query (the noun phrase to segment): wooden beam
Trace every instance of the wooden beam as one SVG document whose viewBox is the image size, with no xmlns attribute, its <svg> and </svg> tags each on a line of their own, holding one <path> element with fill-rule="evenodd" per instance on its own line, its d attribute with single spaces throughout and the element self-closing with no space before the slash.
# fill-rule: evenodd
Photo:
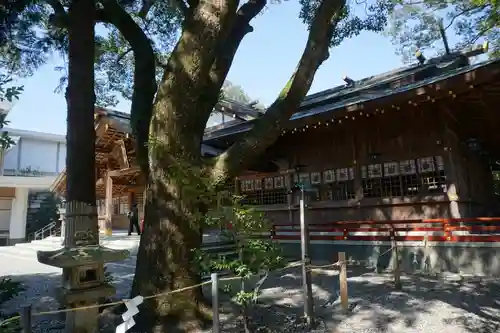
<svg viewBox="0 0 500 333">
<path fill-rule="evenodd" d="M 97 139 L 101 138 L 107 131 L 109 127 L 109 126 L 106 122 L 102 121 L 100 121 L 96 126 L 95 128 L 96 136 Z"/>
<path fill-rule="evenodd" d="M 117 141 L 116 141 L 112 150 L 111 155 L 118 163 L 120 167 L 120 169 L 126 169 L 130 168 L 126 148 L 123 140 L 119 140 Z"/>
<path fill-rule="evenodd" d="M 140 170 L 138 167 L 127 167 L 129 168 L 125 168 L 116 170 L 111 170 L 107 172 L 111 177 L 115 177 L 120 176 L 127 174 L 131 174 L 137 172 L 137 173 L 141 171 Z"/>
</svg>

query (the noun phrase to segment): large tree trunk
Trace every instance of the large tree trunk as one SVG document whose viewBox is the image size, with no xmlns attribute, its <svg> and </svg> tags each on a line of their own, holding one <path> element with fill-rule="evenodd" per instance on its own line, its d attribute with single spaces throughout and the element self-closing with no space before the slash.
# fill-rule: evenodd
<svg viewBox="0 0 500 333">
<path fill-rule="evenodd" d="M 145 213 L 145 225 L 138 254 L 132 294 L 149 295 L 163 293 L 200 283 L 200 277 L 192 263 L 193 250 L 200 248 L 202 239 L 200 228 L 203 216 L 200 212 L 205 191 L 204 183 L 199 180 L 202 169 L 201 144 L 206 122 L 212 109 L 200 109 L 206 97 L 204 90 L 213 63 L 216 57 L 216 46 L 223 36 L 222 30 L 236 13 L 237 1 L 223 1 L 201 2 L 186 20 L 181 37 L 172 53 L 157 93 L 150 127 L 149 156 L 149 169 Z M 165 294 L 146 303 L 138 318 L 138 329 L 142 332 L 175 332 L 176 330 L 198 332 L 210 316 L 210 312 L 202 297 L 200 287 L 172 295 Z"/>
<path fill-rule="evenodd" d="M 69 47 L 68 84 L 66 95 L 68 109 L 67 124 L 67 148 L 66 165 L 67 175 L 66 182 L 67 186 L 66 197 L 66 202 L 78 202 L 95 206 L 96 202 L 95 179 L 95 140 L 94 117 L 94 48 L 95 2 L 90 0 L 73 0 L 69 8 L 69 23 L 68 31 Z"/>
<path fill-rule="evenodd" d="M 149 168 L 145 213 L 145 228 L 139 248 L 132 294 L 146 296 L 163 293 L 158 297 L 147 301 L 138 316 L 137 330 L 141 332 L 173 332 L 177 330 L 199 332 L 203 322 L 210 314 L 201 296 L 199 288 L 168 295 L 169 291 L 193 285 L 199 282 L 199 276 L 192 264 L 193 250 L 200 248 L 202 242 L 201 227 L 204 213 L 200 209 L 211 194 L 206 192 L 208 181 L 218 181 L 236 173 L 247 164 L 251 156 L 255 157 L 267 146 L 255 147 L 256 141 L 246 139 L 208 167 L 204 165 L 201 155 L 201 144 L 206 124 L 240 41 L 249 30 L 248 21 L 261 10 L 267 1 L 251 0 L 237 12 L 238 1 L 230 0 L 201 2 L 195 7 L 183 26 L 183 32 L 178 43 L 172 53 L 157 94 L 150 127 Z M 266 135 L 262 145 L 270 145 L 279 134 L 279 129 L 285 118 L 295 111 L 309 89 L 316 70 L 328 55 L 328 45 L 335 25 L 331 24 L 335 12 L 341 8 L 343 0 L 323 1 L 311 30 L 308 43 L 296 72 L 267 117 L 271 123 L 268 128 L 276 133 Z M 202 180 L 201 174 L 206 173 L 208 169 L 214 179 Z M 257 129 L 260 134 L 264 125 L 258 125 Z"/>
</svg>

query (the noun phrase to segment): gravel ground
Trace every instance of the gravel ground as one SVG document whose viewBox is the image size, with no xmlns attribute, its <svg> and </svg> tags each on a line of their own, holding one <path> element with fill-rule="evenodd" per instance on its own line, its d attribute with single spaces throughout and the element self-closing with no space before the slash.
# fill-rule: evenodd
<svg viewBox="0 0 500 333">
<path fill-rule="evenodd" d="M 341 312 L 338 297 L 338 272 L 326 270 L 313 274 L 313 287 L 315 310 L 317 325 L 315 329 L 308 329 L 301 323 L 302 301 L 300 270 L 295 267 L 278 276 L 270 276 L 263 286 L 260 304 L 252 309 L 252 325 L 257 332 L 267 332 L 360 333 L 404 332 L 447 333 L 479 333 L 500 332 L 500 282 L 493 279 L 465 279 L 437 278 L 413 275 L 402 277 L 403 291 L 395 291 L 391 283 L 391 276 L 387 274 L 377 274 L 359 270 L 352 270 L 348 272 L 349 299 L 351 311 L 346 315 Z M 32 304 L 34 312 L 57 309 L 58 305 L 54 297 L 55 287 L 60 282 L 60 270 L 56 269 L 27 260 L 17 260 L 15 273 L 10 269 L 9 275 L 26 283 L 28 290 L 6 305 L 6 310 L 15 311 L 23 304 Z M 128 293 L 132 277 L 133 260 L 117 265 L 110 265 L 109 270 L 114 274 L 118 298 L 124 298 Z M 222 331 L 230 333 L 241 332 L 241 319 L 237 317 L 235 307 L 229 300 L 224 299 L 221 311 Z M 34 332 L 62 332 L 62 317 L 53 315 L 36 318 Z M 104 323 L 110 325 L 117 318 L 107 318 Z M 8 269 L 0 266 L 0 275 L 5 275 L 3 270 Z"/>
</svg>

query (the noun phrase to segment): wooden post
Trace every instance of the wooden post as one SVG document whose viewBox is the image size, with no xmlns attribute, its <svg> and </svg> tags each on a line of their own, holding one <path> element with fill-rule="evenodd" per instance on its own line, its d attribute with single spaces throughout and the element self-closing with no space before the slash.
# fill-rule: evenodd
<svg viewBox="0 0 500 333">
<path fill-rule="evenodd" d="M 394 285 L 396 290 L 400 290 L 401 288 L 400 273 L 400 265 L 398 253 L 397 240 L 396 242 L 394 227 L 393 227 L 391 232 L 392 246 L 393 271 L 394 273 Z"/>
<path fill-rule="evenodd" d="M 340 289 L 340 296 L 342 309 L 344 313 L 348 313 L 348 300 L 347 277 L 347 267 L 346 256 L 345 252 L 339 252 L 338 255 L 338 260 L 340 263 L 339 281 Z"/>
<path fill-rule="evenodd" d="M 112 196 L 113 182 L 111 177 L 108 172 L 107 174 L 106 172 L 105 193 L 105 234 L 109 237 L 112 233 L 112 225 L 113 205 Z"/>
<path fill-rule="evenodd" d="M 302 271 L 303 285 L 304 307 L 304 313 L 307 325 L 310 329 L 314 325 L 313 320 L 313 301 L 312 294 L 311 277 L 311 273 L 308 267 L 310 264 L 310 259 L 308 255 L 309 241 L 309 233 L 307 220 L 305 218 L 305 213 L 304 190 L 301 190 L 300 209 L 300 221 L 301 233 Z"/>
<path fill-rule="evenodd" d="M 21 323 L 22 333 L 32 333 L 31 316 L 31 312 L 32 308 L 31 305 L 25 305 L 23 306 L 22 306 L 20 315 L 21 317 Z"/>
<path fill-rule="evenodd" d="M 212 333 L 219 333 L 220 331 L 219 307 L 219 288 L 218 284 L 219 282 L 217 273 L 212 273 L 211 275 L 212 287 L 212 302 L 213 320 L 213 324 Z"/>
<path fill-rule="evenodd" d="M 426 233 L 424 237 L 424 262 L 423 264 L 424 272 L 428 273 L 430 269 L 429 268 L 429 254 L 428 237 L 428 233 Z"/>
</svg>

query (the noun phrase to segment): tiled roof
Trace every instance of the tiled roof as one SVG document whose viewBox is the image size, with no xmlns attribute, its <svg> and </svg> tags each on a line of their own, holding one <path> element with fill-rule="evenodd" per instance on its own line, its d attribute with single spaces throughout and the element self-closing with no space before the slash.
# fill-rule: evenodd
<svg viewBox="0 0 500 333">
<path fill-rule="evenodd" d="M 433 64 L 422 66 L 416 66 L 391 72 L 357 81 L 352 88 L 344 86 L 318 93 L 321 96 L 308 96 L 301 105 L 299 112 L 292 115 L 291 120 L 295 120 L 342 108 L 356 104 L 363 103 L 418 88 L 459 75 L 496 62 L 500 62 L 500 58 L 471 65 L 457 67 L 455 61 L 450 61 L 443 63 Z M 413 82 L 396 87 L 391 87 L 391 83 L 395 83 L 399 80 L 403 81 L 412 75 L 417 76 Z M 320 106 L 315 107 L 311 105 L 322 103 Z M 420 79 L 417 77 L 421 74 Z M 327 104 L 323 103 L 327 100 Z"/>
<path fill-rule="evenodd" d="M 358 80 L 351 86 L 344 85 L 306 96 L 298 111 L 291 116 L 290 120 L 298 120 L 338 110 L 353 105 L 364 103 L 415 89 L 462 74 L 496 63 L 500 65 L 500 58 L 469 65 L 467 57 L 460 54 L 453 58 L 435 59 L 431 59 L 428 64 L 420 66 L 416 65 L 398 69 L 378 75 Z M 205 140 L 209 140 L 230 135 L 234 135 L 248 131 L 253 125 L 253 120 L 244 123 L 232 124 L 219 130 L 205 134 Z"/>
</svg>

